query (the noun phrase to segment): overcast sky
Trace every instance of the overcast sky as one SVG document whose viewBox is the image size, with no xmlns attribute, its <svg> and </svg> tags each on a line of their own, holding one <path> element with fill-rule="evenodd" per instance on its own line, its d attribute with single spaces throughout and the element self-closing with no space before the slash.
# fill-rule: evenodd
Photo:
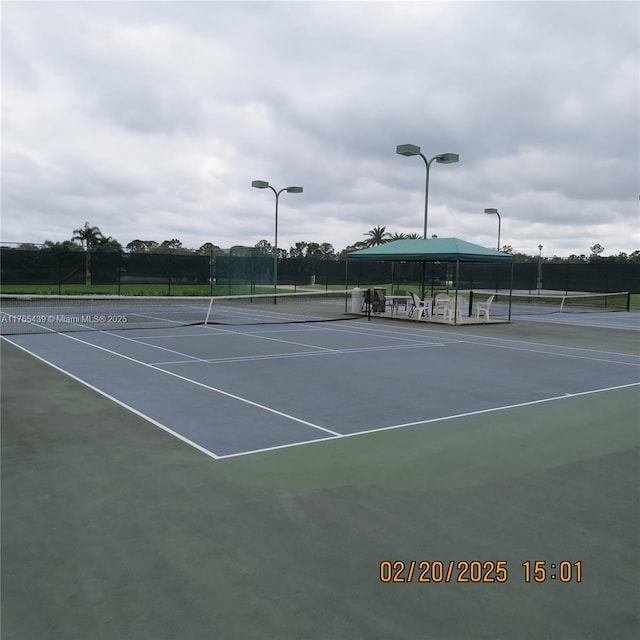
<svg viewBox="0 0 640 640">
<path fill-rule="evenodd" d="M 428 236 L 457 237 L 491 247 L 497 245 L 497 217 L 483 214 L 484 207 L 497 207 L 502 217 L 501 243 L 524 253 L 549 255 L 589 254 L 589 247 L 600 242 L 607 255 L 640 249 L 640 81 L 639 2 L 597 2 L 2 2 L 2 242 L 67 240 L 86 220 L 125 245 L 135 239 L 162 241 L 176 238 L 192 249 L 208 241 L 222 247 L 274 239 L 275 194 L 250 187 L 253 179 L 267 180 L 277 188 L 303 185 L 303 194 L 282 193 L 279 202 L 279 246 L 287 250 L 297 242 L 331 242 L 337 251 L 360 240 L 372 227 L 385 225 L 390 232 L 423 232 L 426 166 L 421 158 L 396 155 L 397 144 L 418 144 L 428 158 L 446 151 L 460 154 L 460 163 L 431 167 Z"/>
</svg>

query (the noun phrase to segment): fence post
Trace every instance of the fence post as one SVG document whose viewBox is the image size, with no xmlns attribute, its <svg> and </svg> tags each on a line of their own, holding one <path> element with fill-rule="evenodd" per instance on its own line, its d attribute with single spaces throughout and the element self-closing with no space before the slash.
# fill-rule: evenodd
<svg viewBox="0 0 640 640">
<path fill-rule="evenodd" d="M 62 252 L 57 252 L 57 256 L 58 278 L 58 294 L 61 295 L 62 275 L 61 258 Z"/>
</svg>

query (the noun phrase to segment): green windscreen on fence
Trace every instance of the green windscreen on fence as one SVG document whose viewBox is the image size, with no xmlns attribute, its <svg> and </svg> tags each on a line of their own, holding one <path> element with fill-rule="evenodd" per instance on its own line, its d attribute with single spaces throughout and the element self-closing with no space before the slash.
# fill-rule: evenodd
<svg viewBox="0 0 640 640">
<path fill-rule="evenodd" d="M 0 280 L 3 284 L 43 284 L 56 285 L 60 283 L 67 284 L 85 284 L 87 263 L 85 251 L 67 252 L 47 250 L 26 250 L 2 248 L 0 255 L 0 267 L 1 271 Z"/>
<path fill-rule="evenodd" d="M 116 331 L 130 329 L 170 328 L 184 326 L 281 324 L 341 320 L 360 315 L 351 312 L 349 291 L 338 291 L 230 296 L 89 296 L 52 295 L 46 296 L 1 294 L 0 299 L 0 334 L 7 335 L 31 333 L 54 333 L 84 331 Z"/>
<path fill-rule="evenodd" d="M 274 286 L 274 260 L 271 254 L 245 247 L 242 255 L 215 250 L 209 253 L 178 251 L 162 251 L 119 253 L 97 249 L 72 251 L 20 249 L 0 247 L 0 283 L 16 293 L 22 285 L 24 294 L 32 290 L 30 286 L 42 285 L 37 292 L 76 293 L 91 292 L 93 286 L 96 293 L 140 293 L 189 295 L 261 293 Z M 278 258 L 278 287 L 296 291 L 307 288 L 346 288 L 384 285 L 399 289 L 411 287 L 428 291 L 456 287 L 467 290 L 508 290 L 531 292 L 539 289 L 567 293 L 628 291 L 640 294 L 640 262 L 615 263 L 604 259 L 593 262 L 541 261 L 516 262 L 512 264 L 459 263 L 456 282 L 456 264 L 452 262 L 365 261 L 348 263 L 334 256 L 318 256 Z"/>
<path fill-rule="evenodd" d="M 136 253 L 122 254 L 103 252 L 91 254 L 91 284 L 156 284 L 161 283 L 182 284 L 208 284 L 210 276 L 210 257 L 205 255 L 187 255 L 171 253 Z"/>
</svg>

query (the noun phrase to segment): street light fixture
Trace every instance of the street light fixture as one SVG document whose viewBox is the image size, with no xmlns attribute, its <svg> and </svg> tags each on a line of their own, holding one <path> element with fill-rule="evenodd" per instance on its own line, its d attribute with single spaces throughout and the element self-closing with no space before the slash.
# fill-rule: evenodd
<svg viewBox="0 0 640 640">
<path fill-rule="evenodd" d="M 273 251 L 274 265 L 274 294 L 277 293 L 277 288 L 278 276 L 277 278 L 278 264 L 277 246 L 278 242 L 278 207 L 279 197 L 282 192 L 285 191 L 289 193 L 303 193 L 303 187 L 295 186 L 290 186 L 277 190 L 266 181 L 258 180 L 254 180 L 251 184 L 252 187 L 260 189 L 264 189 L 269 188 L 274 192 L 276 200 L 275 203 L 275 239 Z"/>
<path fill-rule="evenodd" d="M 433 161 L 443 164 L 457 163 L 459 160 L 459 155 L 454 153 L 447 153 L 439 154 L 428 160 L 422 153 L 419 146 L 411 144 L 405 144 L 396 146 L 396 153 L 405 156 L 414 156 L 419 155 L 424 160 L 426 167 L 425 197 L 424 216 L 424 229 L 423 238 L 427 238 L 428 199 L 429 191 L 429 184 L 430 168 Z"/>
<path fill-rule="evenodd" d="M 497 250 L 500 251 L 500 240 L 501 224 L 501 220 L 500 215 L 497 209 L 495 208 L 485 208 L 484 211 L 485 214 L 496 214 L 498 217 L 498 239 Z"/>
</svg>

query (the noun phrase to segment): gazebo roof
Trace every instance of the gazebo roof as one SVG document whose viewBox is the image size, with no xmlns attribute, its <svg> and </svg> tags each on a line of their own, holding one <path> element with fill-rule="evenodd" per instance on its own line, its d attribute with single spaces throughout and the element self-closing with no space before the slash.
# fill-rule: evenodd
<svg viewBox="0 0 640 640">
<path fill-rule="evenodd" d="M 514 259 L 511 254 L 491 249 L 456 238 L 432 238 L 430 239 L 404 239 L 387 242 L 377 246 L 349 253 L 346 257 L 348 261 L 412 261 L 417 262 L 450 261 L 497 263 L 504 262 L 510 262 Z"/>
</svg>

